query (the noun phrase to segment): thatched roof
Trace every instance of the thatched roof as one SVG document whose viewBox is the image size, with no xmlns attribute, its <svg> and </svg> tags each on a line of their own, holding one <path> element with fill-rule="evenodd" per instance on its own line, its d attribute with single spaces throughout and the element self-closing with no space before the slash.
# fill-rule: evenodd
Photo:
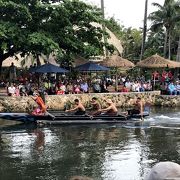
<svg viewBox="0 0 180 180">
<path fill-rule="evenodd" d="M 121 41 L 117 38 L 115 34 L 106 27 L 105 26 L 106 33 L 110 34 L 109 35 L 109 38 L 107 40 L 108 43 L 113 45 L 119 54 L 122 54 L 123 53 L 123 49 Z M 95 27 L 100 27 L 102 30 L 102 25 L 94 22 L 90 23 Z"/>
<path fill-rule="evenodd" d="M 109 67 L 116 67 L 121 68 L 119 67 L 127 68 L 131 68 L 135 66 L 132 62 L 117 55 L 114 55 L 112 56 L 108 58 L 107 58 L 100 63 L 102 65 Z"/>
<path fill-rule="evenodd" d="M 5 59 L 2 64 L 2 67 L 7 67 L 11 66 L 12 62 L 14 65 L 15 66 L 18 68 L 21 68 L 22 67 L 21 62 L 21 61 L 16 59 L 16 57 L 10 57 L 6 59 Z"/>
<path fill-rule="evenodd" d="M 80 56 L 77 56 L 74 60 L 73 58 L 72 64 L 74 67 L 84 64 L 90 61 Z"/>
<path fill-rule="evenodd" d="M 156 54 L 157 55 L 154 55 L 150 57 L 146 58 L 146 59 L 139 62 L 137 64 L 138 67 L 153 68 L 167 68 L 165 67 L 174 68 L 180 67 L 180 63 L 166 59 Z"/>
<path fill-rule="evenodd" d="M 27 54 L 25 57 L 21 57 L 21 56 L 22 55 L 18 54 L 12 57 L 10 57 L 4 60 L 2 64 L 2 67 L 8 67 L 12 64 L 10 63 L 14 63 L 15 66 L 19 68 L 23 68 L 28 67 L 28 68 L 32 65 L 34 65 L 34 63 L 37 63 L 36 60 L 32 54 L 31 56 L 31 54 L 27 56 Z M 51 54 L 48 56 L 46 56 L 42 54 L 39 58 L 41 65 L 45 64 L 45 62 L 48 62 L 54 65 L 58 66 L 60 65 L 56 62 L 55 58 L 57 58 Z"/>
</svg>

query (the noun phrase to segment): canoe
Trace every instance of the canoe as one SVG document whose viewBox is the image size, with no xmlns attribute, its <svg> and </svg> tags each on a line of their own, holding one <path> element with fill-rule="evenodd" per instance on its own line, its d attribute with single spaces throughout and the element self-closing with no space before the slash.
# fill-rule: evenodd
<svg viewBox="0 0 180 180">
<path fill-rule="evenodd" d="M 140 121 L 141 117 L 140 115 L 127 116 L 123 115 L 109 116 L 105 115 L 101 115 L 92 117 L 88 115 L 80 115 L 78 116 L 70 114 L 62 113 L 55 113 L 54 115 L 54 119 L 53 117 L 49 115 L 45 115 L 37 116 L 26 113 L 0 113 L 0 118 L 3 119 L 14 121 L 19 121 L 25 123 L 32 123 L 53 124 L 55 125 L 60 124 L 58 125 L 67 124 L 88 124 L 115 123 L 124 123 Z M 149 115 L 148 111 L 147 113 L 145 112 L 143 116 L 144 117 L 145 117 Z"/>
</svg>

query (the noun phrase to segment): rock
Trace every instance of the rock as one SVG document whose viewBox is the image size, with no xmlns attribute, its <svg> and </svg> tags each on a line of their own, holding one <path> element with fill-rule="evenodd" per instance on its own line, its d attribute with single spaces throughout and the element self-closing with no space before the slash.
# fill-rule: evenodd
<svg viewBox="0 0 180 180">
<path fill-rule="evenodd" d="M 176 163 L 167 161 L 168 162 L 162 162 L 158 163 L 154 166 L 153 167 L 150 172 L 145 179 L 146 180 L 179 180 L 180 178 L 180 165 Z"/>
<path fill-rule="evenodd" d="M 48 109 L 59 110 L 63 110 L 65 105 L 67 104 L 71 105 L 73 104 L 75 99 L 77 98 L 81 100 L 84 105 L 88 108 L 90 106 L 90 102 L 92 98 L 93 97 L 97 97 L 102 107 L 106 106 L 104 99 L 108 99 L 109 98 L 113 100 L 116 104 L 118 108 L 128 108 L 133 106 L 134 101 L 136 97 L 141 97 L 146 102 L 151 102 L 152 105 L 159 106 L 166 106 L 171 107 L 180 106 L 180 96 L 168 96 L 160 95 L 160 91 L 151 91 L 153 92 L 133 93 L 135 92 L 125 93 L 99 93 L 83 94 L 79 94 L 57 95 L 48 95 L 44 98 L 46 98 L 46 104 L 48 107 Z M 17 97 L 1 96 L 0 99 L 0 111 L 3 112 L 25 112 L 29 111 L 29 112 L 33 110 L 33 108 L 37 106 L 35 102 L 29 97 Z"/>
<path fill-rule="evenodd" d="M 84 176 L 74 176 L 69 179 L 71 180 L 92 180 L 94 179 Z"/>
</svg>

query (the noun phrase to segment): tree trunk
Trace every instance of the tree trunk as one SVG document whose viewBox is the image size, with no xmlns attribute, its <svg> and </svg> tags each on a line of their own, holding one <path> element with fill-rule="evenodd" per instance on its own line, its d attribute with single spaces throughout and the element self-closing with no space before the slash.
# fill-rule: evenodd
<svg viewBox="0 0 180 180">
<path fill-rule="evenodd" d="M 1 77 L 2 69 L 2 63 L 4 59 L 3 58 L 3 51 L 0 50 L 0 75 Z"/>
<path fill-rule="evenodd" d="M 164 50 L 163 55 L 164 53 L 164 58 L 166 58 L 167 47 L 167 43 L 168 35 L 167 28 L 165 31 L 165 35 L 164 46 Z"/>
<path fill-rule="evenodd" d="M 140 61 L 141 61 L 144 55 L 145 45 L 146 38 L 147 28 L 147 14 L 148 4 L 148 0 L 145 1 L 145 6 L 144 19 L 143 32 L 143 36 L 141 50 Z"/>
<path fill-rule="evenodd" d="M 41 55 L 37 54 L 36 53 L 36 58 L 37 66 L 40 66 L 41 64 L 39 56 Z"/>
<path fill-rule="evenodd" d="M 177 52 L 176 61 L 180 62 L 180 36 L 179 38 L 178 47 Z"/>
<path fill-rule="evenodd" d="M 168 44 L 168 59 L 171 59 L 171 34 L 169 29 L 168 37 L 169 35 Z"/>
</svg>

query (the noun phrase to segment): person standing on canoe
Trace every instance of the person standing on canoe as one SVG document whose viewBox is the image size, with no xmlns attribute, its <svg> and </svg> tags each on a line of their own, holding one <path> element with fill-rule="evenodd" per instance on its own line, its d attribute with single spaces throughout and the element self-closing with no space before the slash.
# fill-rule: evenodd
<svg viewBox="0 0 180 180">
<path fill-rule="evenodd" d="M 101 106 L 96 97 L 93 97 L 91 102 L 92 108 L 90 109 L 91 113 L 90 111 L 89 115 L 94 116 L 100 115 L 101 113 L 100 109 L 101 111 Z"/>
<path fill-rule="evenodd" d="M 66 112 L 68 112 L 77 111 L 73 114 L 76 115 L 84 115 L 86 112 L 85 108 L 82 103 L 81 103 L 79 99 L 75 99 L 74 102 L 76 106 L 77 107 L 64 111 Z"/>
<path fill-rule="evenodd" d="M 32 99 L 37 103 L 38 107 L 33 110 L 32 114 L 35 115 L 45 115 L 46 113 L 46 111 L 47 109 L 45 104 L 39 93 L 37 91 L 33 93 L 33 95 Z"/>
<path fill-rule="evenodd" d="M 106 101 L 108 105 L 108 107 L 100 110 L 100 112 L 105 112 L 105 115 L 112 116 L 113 116 L 117 115 L 118 111 L 115 104 L 113 103 L 111 99 L 107 99 Z"/>
</svg>

